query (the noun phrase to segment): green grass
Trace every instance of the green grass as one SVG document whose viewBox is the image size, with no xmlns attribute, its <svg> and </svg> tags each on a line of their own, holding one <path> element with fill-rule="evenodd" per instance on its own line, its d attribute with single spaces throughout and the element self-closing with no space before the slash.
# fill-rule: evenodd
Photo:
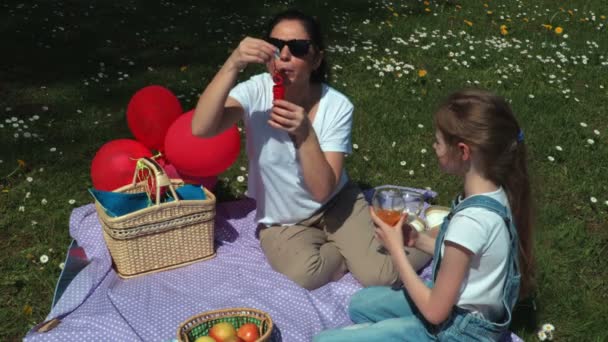
<svg viewBox="0 0 608 342">
<path fill-rule="evenodd" d="M 72 209 L 91 202 L 89 168 L 96 149 L 109 140 L 131 137 L 124 114 L 131 95 L 146 85 L 161 84 L 179 96 L 184 110 L 192 109 L 200 92 L 244 35 L 260 36 L 267 18 L 280 9 L 295 5 L 319 16 L 326 29 L 333 75 L 332 84 L 351 98 L 356 107 L 353 140 L 359 148 L 346 160 L 350 176 L 364 187 L 393 184 L 432 188 L 439 193 L 437 203 L 446 205 L 459 188 L 459 180 L 440 174 L 432 152 L 432 112 L 440 99 L 456 88 L 479 86 L 508 97 L 524 128 L 529 151 L 537 215 L 535 228 L 539 284 L 535 310 L 523 306 L 516 314 L 513 331 L 531 341 L 542 322 L 556 325 L 556 341 L 603 341 L 608 339 L 608 203 L 608 117 L 606 111 L 608 60 L 607 9 L 603 0 L 571 1 L 532 0 L 488 1 L 486 9 L 483 1 L 432 1 L 428 6 L 420 1 L 255 1 L 219 0 L 167 2 L 42 1 L 22 2 L 7 0 L 0 5 L 0 37 L 4 48 L 0 60 L 0 245 L 0 340 L 20 340 L 31 326 L 45 318 L 69 241 L 68 222 Z M 246 185 L 236 180 L 247 162 L 244 155 L 221 177 L 217 192 L 222 201 L 241 197 Z M 560 36 L 541 25 L 561 26 L 565 32 Z M 242 74 L 241 80 L 264 69 L 254 66 Z M 508 35 L 500 35 L 500 25 L 507 25 Z M 38 260 L 43 253 L 50 258 L 44 265 Z M 418 78 L 420 68 L 429 72 L 425 78 Z M 26 166 L 20 169 L 16 160 L 25 160 Z"/>
</svg>

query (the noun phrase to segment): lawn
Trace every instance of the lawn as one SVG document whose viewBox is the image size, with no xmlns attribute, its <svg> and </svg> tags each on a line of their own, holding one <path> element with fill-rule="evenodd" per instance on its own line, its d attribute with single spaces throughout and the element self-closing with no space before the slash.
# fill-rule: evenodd
<svg viewBox="0 0 608 342">
<path fill-rule="evenodd" d="M 52 296 L 69 241 L 68 222 L 72 209 L 93 202 L 86 189 L 92 186 L 89 167 L 94 154 L 106 141 L 132 137 L 125 118 L 127 104 L 136 91 L 150 84 L 164 85 L 177 95 L 185 111 L 193 108 L 201 91 L 244 35 L 262 36 L 267 19 L 278 10 L 296 6 L 319 17 L 328 37 L 327 53 L 332 66 L 331 84 L 350 98 L 355 106 L 354 151 L 345 164 L 351 178 L 365 188 L 385 184 L 428 187 L 438 192 L 437 204 L 447 205 L 459 188 L 459 180 L 440 174 L 431 145 L 433 138 L 432 113 L 439 100 L 451 91 L 465 87 L 484 87 L 509 99 L 523 128 L 529 153 L 536 213 L 535 227 L 538 288 L 534 302 L 528 300 L 518 308 L 512 329 L 526 340 L 536 340 L 536 330 L 545 322 L 556 326 L 555 341 L 608 341 L 608 116 L 605 105 L 608 98 L 608 10 L 604 0 L 415 1 L 349 0 L 320 1 L 220 0 L 191 1 L 6 1 L 0 4 L 0 37 L 4 48 L 0 56 L 0 251 L 0 335 L 0 341 L 19 340 L 50 311 Z M 242 151 L 237 163 L 220 176 L 216 194 L 224 201 L 242 197 L 246 187 L 247 161 Z M 242 72 L 240 81 L 264 70 L 259 65 Z"/>
</svg>

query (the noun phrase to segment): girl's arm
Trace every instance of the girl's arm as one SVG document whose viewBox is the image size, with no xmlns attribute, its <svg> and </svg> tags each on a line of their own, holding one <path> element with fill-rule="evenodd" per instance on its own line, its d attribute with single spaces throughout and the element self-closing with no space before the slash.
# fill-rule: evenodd
<svg viewBox="0 0 608 342">
<path fill-rule="evenodd" d="M 200 97 L 197 104 L 192 121 L 192 134 L 201 137 L 212 137 L 222 132 L 237 122 L 243 116 L 243 109 L 239 102 L 228 97 L 228 93 L 236 81 L 238 73 L 250 63 L 265 63 L 270 61 L 276 48 L 270 44 L 260 39 L 246 37 L 233 52 L 206 88 Z"/>
<path fill-rule="evenodd" d="M 392 259 L 397 268 L 401 278 L 408 293 L 426 320 L 433 324 L 438 324 L 446 320 L 449 316 L 457 300 L 461 287 L 461 285 L 469 269 L 472 253 L 463 247 L 459 245 L 446 241 L 444 252 L 438 274 L 433 288 L 431 289 L 424 284 L 407 259 L 403 247 L 391 254 Z"/>
<path fill-rule="evenodd" d="M 372 210 L 371 215 L 377 226 L 376 235 L 391 255 L 392 260 L 409 295 L 426 320 L 433 324 L 439 324 L 448 318 L 457 300 L 461 286 L 470 266 L 472 252 L 457 244 L 446 241 L 439 271 L 433 289 L 428 288 L 421 279 L 411 265 L 405 254 L 402 229 L 404 217 L 393 227 L 388 225 L 378 218 Z"/>
</svg>

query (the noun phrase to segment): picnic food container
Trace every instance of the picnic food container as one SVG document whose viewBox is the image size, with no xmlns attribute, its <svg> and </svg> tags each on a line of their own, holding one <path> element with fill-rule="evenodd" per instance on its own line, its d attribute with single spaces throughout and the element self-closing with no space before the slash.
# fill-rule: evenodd
<svg viewBox="0 0 608 342">
<path fill-rule="evenodd" d="M 269 341 L 272 333 L 273 325 L 271 317 L 266 312 L 251 308 L 231 308 L 205 312 L 189 318 L 180 325 L 177 331 L 177 337 L 180 342 L 193 342 L 199 337 L 208 335 L 209 331 L 213 325 L 223 322 L 227 322 L 233 325 L 237 329 L 243 325 L 249 323 L 253 323 L 259 328 L 260 338 L 255 342 L 262 342 Z"/>
<path fill-rule="evenodd" d="M 409 224 L 415 228 L 419 233 L 428 229 L 427 225 L 425 221 L 418 217 L 415 218 L 410 222 L 407 223 Z"/>
<path fill-rule="evenodd" d="M 121 216 L 111 217 L 106 211 L 99 201 L 95 201 L 96 209 L 103 231 L 103 235 L 119 276 L 128 278 L 184 266 L 202 260 L 215 257 L 214 241 L 215 196 L 209 191 L 201 187 L 205 194 L 205 200 L 185 200 L 178 198 L 175 189 L 185 185 L 181 179 L 170 179 L 159 164 L 151 158 L 142 158 L 138 160 L 132 184 L 113 190 L 119 193 L 137 193 L 146 192 L 151 202 L 150 206 Z M 173 196 L 171 201 L 161 201 L 163 190 Z"/>
<path fill-rule="evenodd" d="M 450 211 L 450 208 L 442 206 L 430 206 L 425 210 L 424 214 L 426 218 L 428 229 L 431 229 L 439 226 L 442 224 L 444 217 L 448 215 Z"/>
</svg>

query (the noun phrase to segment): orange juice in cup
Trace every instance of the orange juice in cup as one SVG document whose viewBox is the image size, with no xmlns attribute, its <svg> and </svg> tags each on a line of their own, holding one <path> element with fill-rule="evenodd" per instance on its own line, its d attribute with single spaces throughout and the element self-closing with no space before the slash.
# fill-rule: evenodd
<svg viewBox="0 0 608 342">
<path fill-rule="evenodd" d="M 402 213 L 403 212 L 395 210 L 379 209 L 375 209 L 375 212 L 378 217 L 384 222 L 392 226 L 396 225 L 398 222 Z M 407 212 L 406 214 L 406 219 L 407 217 Z"/>
</svg>

